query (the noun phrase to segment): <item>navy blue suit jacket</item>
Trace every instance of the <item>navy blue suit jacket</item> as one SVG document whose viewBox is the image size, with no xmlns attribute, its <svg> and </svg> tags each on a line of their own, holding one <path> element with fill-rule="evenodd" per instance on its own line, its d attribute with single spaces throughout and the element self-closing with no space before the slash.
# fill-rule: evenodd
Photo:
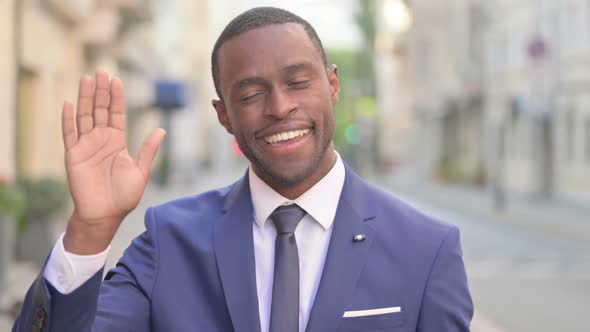
<svg viewBox="0 0 590 332">
<path fill-rule="evenodd" d="M 244 177 L 229 187 L 173 201 L 147 210 L 145 219 L 146 231 L 135 239 L 114 268 L 108 272 L 103 282 L 101 271 L 70 295 L 61 295 L 40 275 L 27 294 L 22 312 L 12 331 L 153 331 L 260 332 L 255 275 L 255 264 L 252 227 L 253 213 L 248 177 Z M 344 186 L 338 206 L 325 265 L 307 328 L 307 332 L 357 331 L 468 331 L 473 309 L 463 262 L 458 229 L 423 214 L 387 193 L 368 185 L 347 167 Z M 364 317 L 343 318 L 344 311 L 397 307 L 401 308 L 400 312 Z M 366 240 L 359 242 L 353 241 L 354 234 L 365 234 Z"/>
</svg>

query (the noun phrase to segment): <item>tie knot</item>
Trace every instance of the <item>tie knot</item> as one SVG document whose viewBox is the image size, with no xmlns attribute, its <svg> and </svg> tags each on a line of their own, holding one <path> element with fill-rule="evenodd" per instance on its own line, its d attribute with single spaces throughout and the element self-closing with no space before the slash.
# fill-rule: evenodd
<svg viewBox="0 0 590 332">
<path fill-rule="evenodd" d="M 270 216 L 271 220 L 273 221 L 276 228 L 278 234 L 294 233 L 297 226 L 301 219 L 305 216 L 306 212 L 302 208 L 295 204 L 290 205 L 277 207 Z"/>
</svg>

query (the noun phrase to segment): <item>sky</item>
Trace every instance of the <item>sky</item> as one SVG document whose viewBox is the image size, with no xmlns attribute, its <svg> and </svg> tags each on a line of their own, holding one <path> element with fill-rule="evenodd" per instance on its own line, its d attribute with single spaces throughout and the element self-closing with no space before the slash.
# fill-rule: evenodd
<svg viewBox="0 0 590 332">
<path fill-rule="evenodd" d="M 272 0 L 242 0 L 242 5 L 244 10 L 258 6 L 272 6 L 286 9 L 306 19 L 316 30 L 326 48 L 350 48 L 355 49 L 360 47 L 361 43 L 361 37 L 354 21 L 354 16 L 357 9 L 357 0 L 292 0 L 288 1 Z"/>
</svg>

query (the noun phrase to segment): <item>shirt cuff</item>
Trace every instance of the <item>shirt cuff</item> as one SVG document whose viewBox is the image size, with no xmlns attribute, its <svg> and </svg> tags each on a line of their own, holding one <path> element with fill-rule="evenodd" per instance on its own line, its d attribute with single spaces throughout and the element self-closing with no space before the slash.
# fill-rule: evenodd
<svg viewBox="0 0 590 332">
<path fill-rule="evenodd" d="M 44 278 L 59 292 L 65 295 L 69 294 L 78 288 L 87 281 L 101 269 L 105 265 L 110 246 L 107 247 L 103 252 L 93 255 L 77 255 L 66 251 L 63 244 L 63 238 L 65 233 L 62 233 L 51 252 L 44 271 Z"/>
</svg>

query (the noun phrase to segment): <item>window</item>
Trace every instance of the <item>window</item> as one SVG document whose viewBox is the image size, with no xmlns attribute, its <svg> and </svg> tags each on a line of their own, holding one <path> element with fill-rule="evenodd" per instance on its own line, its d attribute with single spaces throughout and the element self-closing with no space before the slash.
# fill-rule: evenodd
<svg viewBox="0 0 590 332">
<path fill-rule="evenodd" d="M 562 32 L 561 38 L 563 51 L 568 54 L 577 51 L 582 45 L 580 36 L 583 30 L 584 17 L 583 16 L 583 5 L 577 1 L 570 0 L 568 1 L 562 2 Z"/>
<path fill-rule="evenodd" d="M 575 141 L 576 135 L 576 118 L 575 109 L 572 107 L 566 114 L 566 121 L 565 130 L 566 140 L 565 144 L 566 144 L 564 151 L 565 151 L 565 160 L 571 164 L 571 163 L 575 162 L 575 155 L 576 139 Z"/>
<path fill-rule="evenodd" d="M 494 72 L 502 72 L 506 69 L 508 58 L 508 44 L 507 39 L 502 32 L 500 35 L 495 38 L 493 46 L 493 51 L 492 60 Z"/>
<path fill-rule="evenodd" d="M 541 22 L 540 21 L 541 27 L 540 34 L 547 44 L 549 52 L 549 56 L 559 58 L 561 54 L 561 49 L 565 41 L 561 35 L 560 16 L 557 10 L 559 8 L 545 8 L 542 13 L 540 18 Z M 551 4 L 555 5 L 554 3 Z"/>
<path fill-rule="evenodd" d="M 434 56 L 436 56 L 431 53 L 433 52 L 431 42 L 425 37 L 418 39 L 417 45 L 418 49 L 416 51 L 416 69 L 418 76 L 421 80 L 421 82 L 430 82 L 433 74 L 432 71 L 431 61 Z"/>
<path fill-rule="evenodd" d="M 484 16 L 482 5 L 478 3 L 473 3 L 469 8 L 468 24 L 469 28 L 468 35 L 468 42 L 467 49 L 471 60 L 475 64 L 479 64 L 482 54 L 481 55 L 482 47 L 482 39 L 484 35 L 484 26 L 486 18 Z"/>
</svg>

